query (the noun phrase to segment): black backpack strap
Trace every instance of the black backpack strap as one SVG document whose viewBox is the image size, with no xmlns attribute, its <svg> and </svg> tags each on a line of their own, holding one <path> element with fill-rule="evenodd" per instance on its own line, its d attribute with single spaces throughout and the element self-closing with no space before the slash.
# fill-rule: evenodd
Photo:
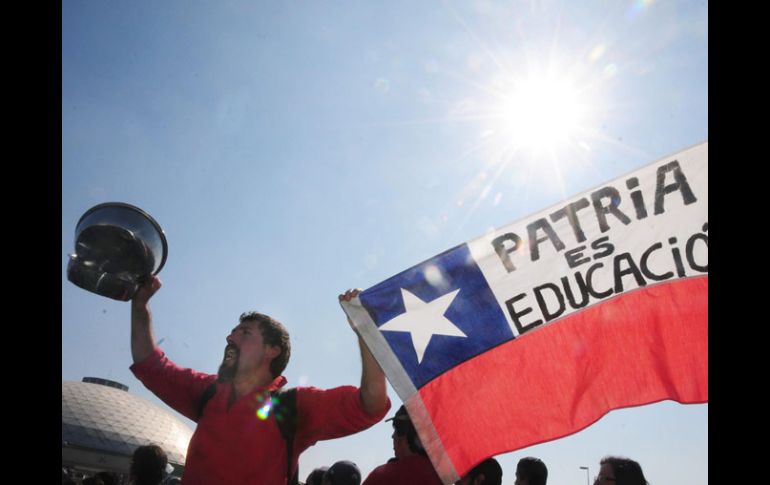
<svg viewBox="0 0 770 485">
<path fill-rule="evenodd" d="M 283 437 L 286 443 L 287 457 L 287 469 L 286 474 L 289 485 L 298 485 L 298 467 L 296 473 L 292 476 L 291 472 L 293 451 L 294 439 L 298 426 L 298 417 L 296 401 L 296 389 L 290 389 L 285 391 L 274 391 L 271 396 L 274 401 L 273 410 L 276 422 Z"/>
<path fill-rule="evenodd" d="M 208 401 L 213 397 L 216 392 L 216 381 L 214 381 L 206 388 L 200 399 L 198 403 L 196 423 L 201 418 L 205 407 Z"/>
</svg>

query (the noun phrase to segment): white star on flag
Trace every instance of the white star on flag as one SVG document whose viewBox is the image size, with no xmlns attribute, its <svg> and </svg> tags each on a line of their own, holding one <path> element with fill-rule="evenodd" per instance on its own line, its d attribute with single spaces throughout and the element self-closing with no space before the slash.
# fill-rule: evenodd
<svg viewBox="0 0 770 485">
<path fill-rule="evenodd" d="M 404 305 L 406 311 L 378 328 L 382 331 L 398 331 L 409 332 L 416 352 L 419 365 L 423 357 L 426 349 L 433 335 L 442 335 L 462 337 L 467 337 L 460 329 L 443 315 L 451 304 L 460 289 L 446 294 L 427 303 L 408 291 L 402 288 L 402 297 Z"/>
</svg>

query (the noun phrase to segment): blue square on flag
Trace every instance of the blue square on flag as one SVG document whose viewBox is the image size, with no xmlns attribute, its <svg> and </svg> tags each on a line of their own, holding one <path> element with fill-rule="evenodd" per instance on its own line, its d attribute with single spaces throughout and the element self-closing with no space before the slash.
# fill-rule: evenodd
<svg viewBox="0 0 770 485">
<path fill-rule="evenodd" d="M 361 293 L 359 298 L 418 390 L 434 378 L 469 359 L 514 338 L 513 334 L 502 311 L 477 264 L 473 259 L 466 244 L 462 244 L 397 275 Z"/>
</svg>

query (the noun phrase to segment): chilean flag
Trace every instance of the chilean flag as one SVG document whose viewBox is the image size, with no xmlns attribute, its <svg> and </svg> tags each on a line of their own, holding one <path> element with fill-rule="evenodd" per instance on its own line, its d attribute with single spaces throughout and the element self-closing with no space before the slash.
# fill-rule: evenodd
<svg viewBox="0 0 770 485">
<path fill-rule="evenodd" d="M 567 436 L 586 428 L 613 409 L 649 404 L 668 399 L 687 404 L 708 402 L 708 142 L 704 142 L 531 216 L 449 250 L 368 289 L 350 302 L 343 302 L 344 309 L 405 404 L 433 464 L 445 484 L 452 484 L 485 458 Z"/>
</svg>

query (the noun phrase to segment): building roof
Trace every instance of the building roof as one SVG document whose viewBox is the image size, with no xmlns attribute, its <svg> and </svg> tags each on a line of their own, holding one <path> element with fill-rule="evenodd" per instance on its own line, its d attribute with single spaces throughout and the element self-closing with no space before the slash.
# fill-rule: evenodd
<svg viewBox="0 0 770 485">
<path fill-rule="evenodd" d="M 186 451 L 193 431 L 177 418 L 158 406 L 128 392 L 126 386 L 102 379 L 86 378 L 89 382 L 62 381 L 62 440 L 63 448 L 71 447 L 113 455 L 131 456 L 136 448 L 141 445 L 154 444 L 161 446 L 166 452 L 170 463 L 181 465 L 185 463 Z"/>
</svg>

